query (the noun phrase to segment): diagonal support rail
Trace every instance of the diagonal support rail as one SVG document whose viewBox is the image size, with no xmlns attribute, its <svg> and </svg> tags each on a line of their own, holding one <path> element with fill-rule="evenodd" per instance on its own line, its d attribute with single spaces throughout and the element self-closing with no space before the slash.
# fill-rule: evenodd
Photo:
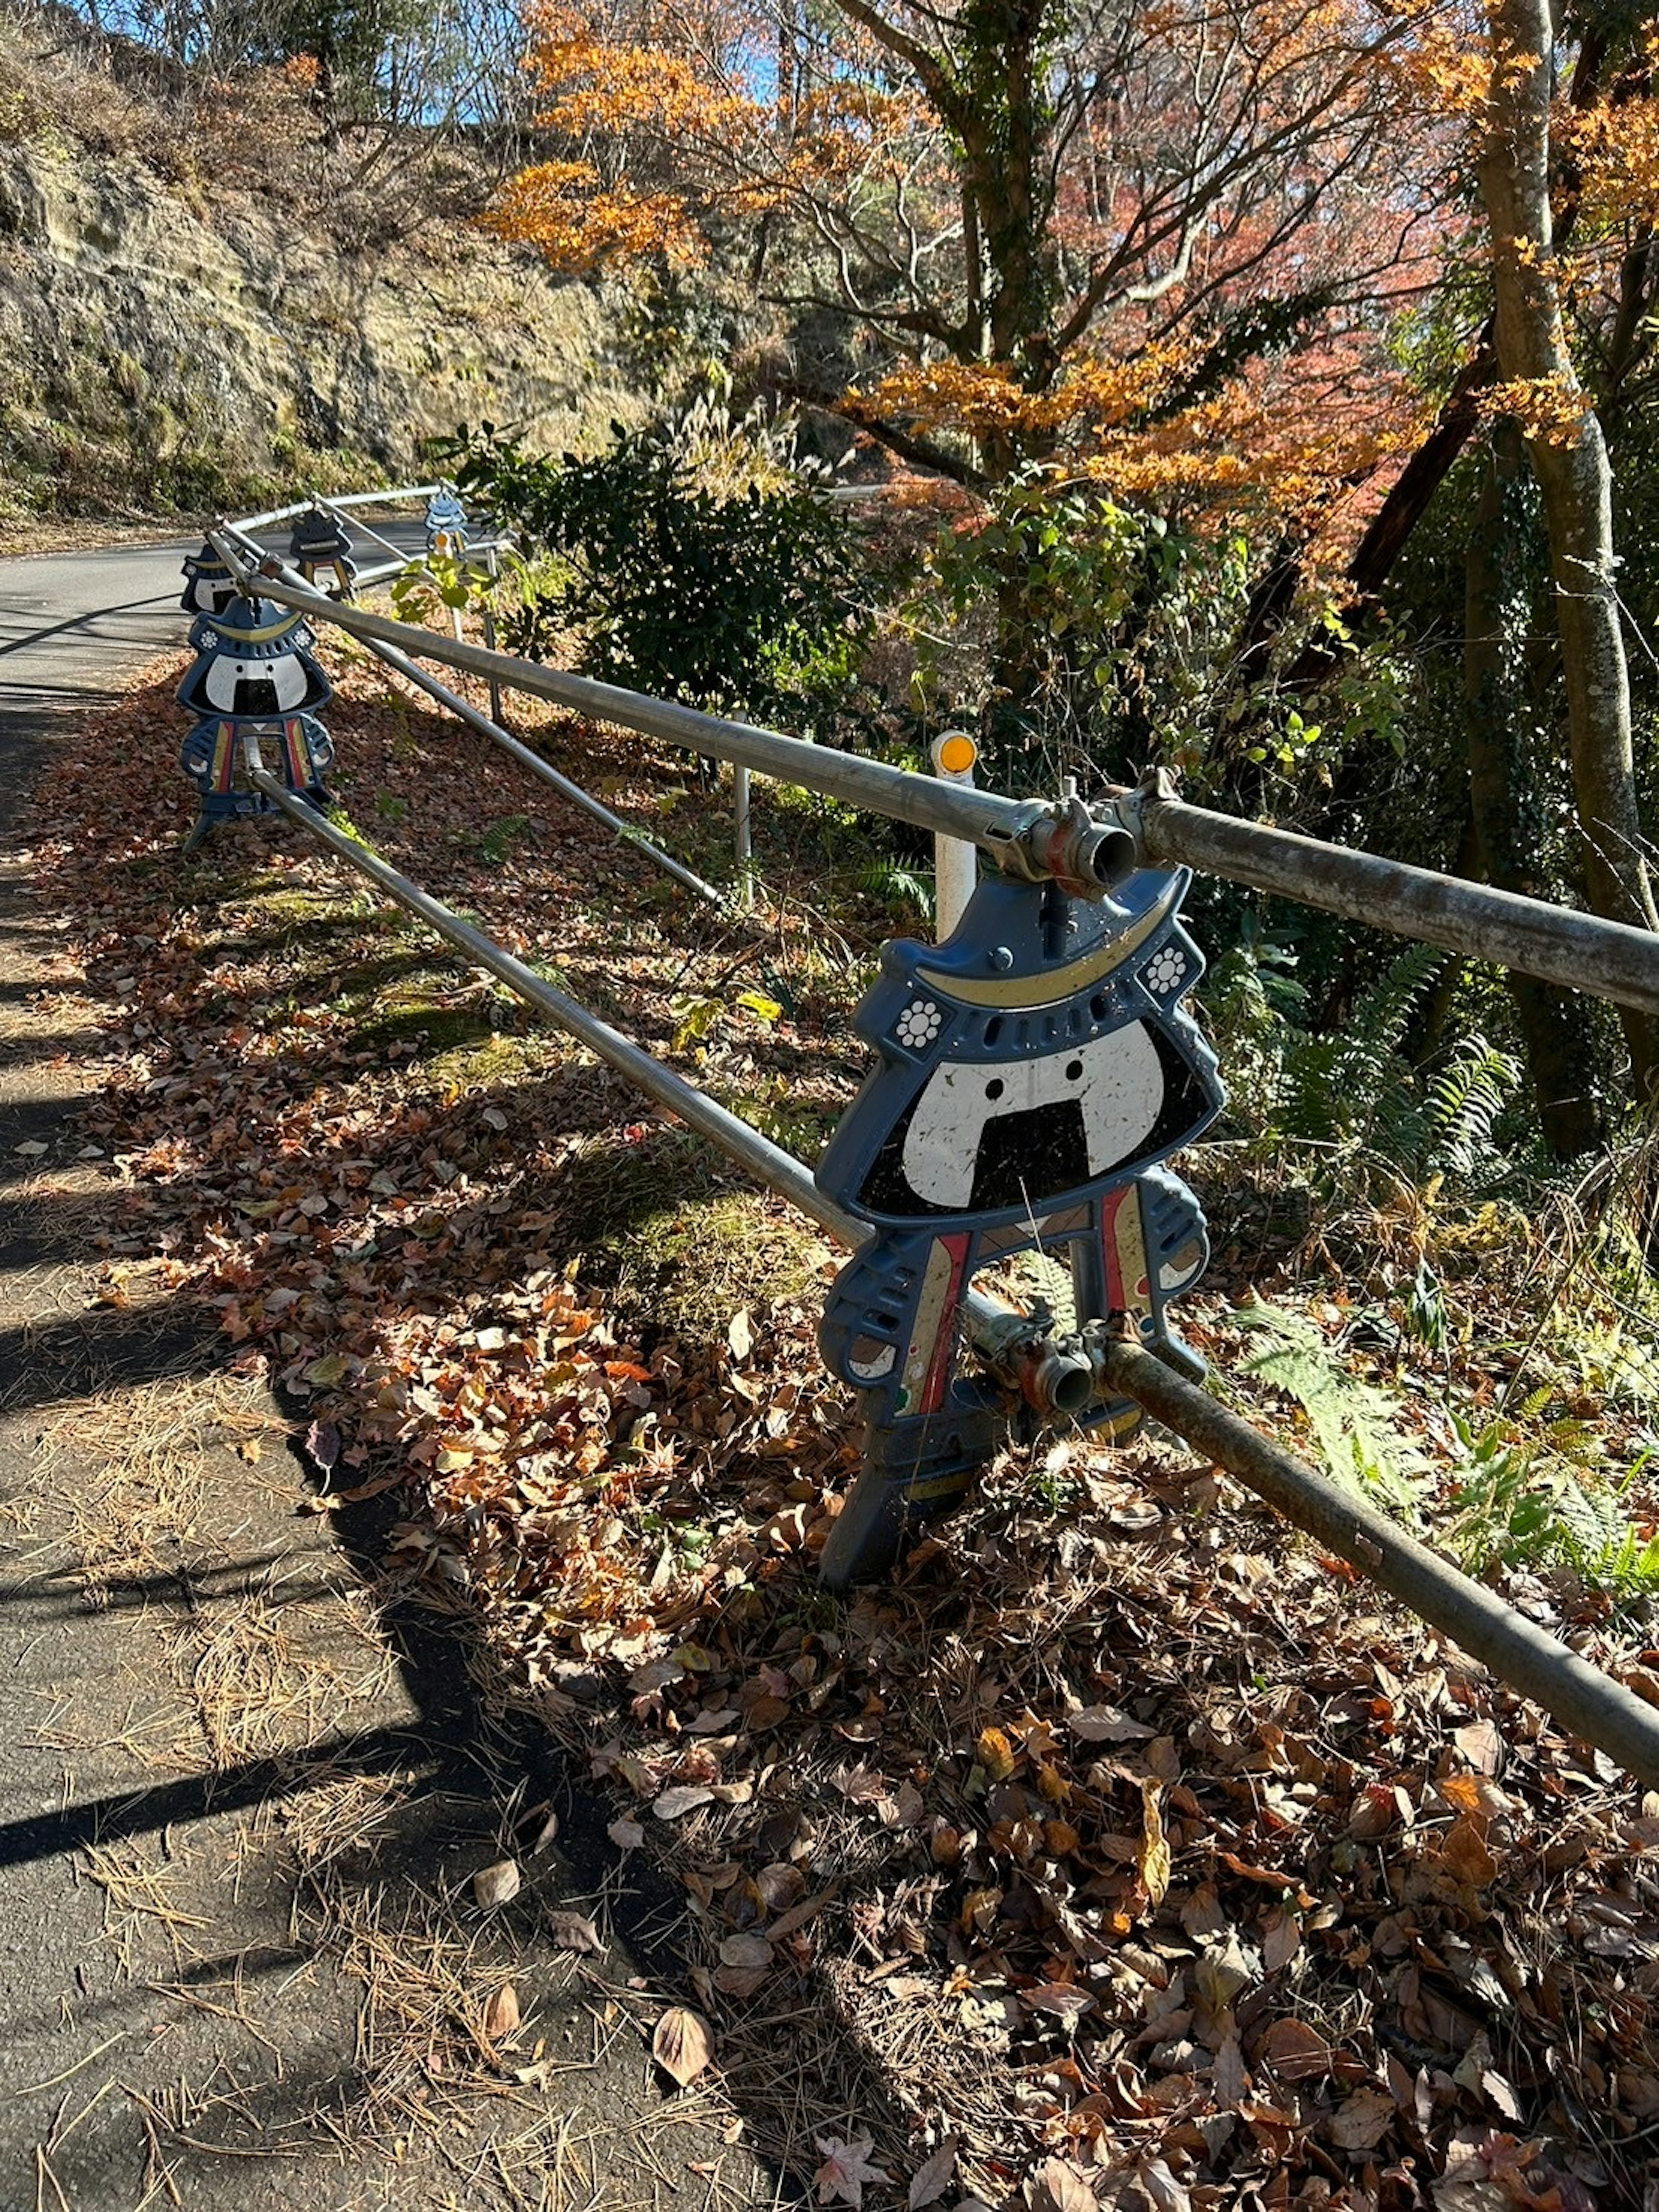
<svg viewBox="0 0 1659 2212">
<path fill-rule="evenodd" d="M 469 726 L 493 741 L 561 795 L 608 828 L 618 841 L 635 848 L 706 902 L 724 911 L 728 902 L 715 887 L 659 847 L 641 831 L 423 668 L 396 646 L 364 640 L 380 660 Z M 262 586 L 268 590 L 272 569 L 319 619 L 331 618 L 338 604 L 276 556 L 266 554 L 236 526 L 225 525 L 222 537 L 241 549 L 242 558 L 232 565 L 244 571 L 258 562 Z M 222 556 L 228 558 L 234 547 L 210 536 Z"/>
<path fill-rule="evenodd" d="M 1417 1540 L 1368 1504 L 1345 1492 L 1295 1455 L 1281 1449 L 1139 1346 L 1114 1340 L 1105 1354 L 1106 1378 L 1301 1528 L 1455 1640 L 1460 1647 L 1649 1786 L 1659 1786 L 1659 1711 Z"/>
</svg>

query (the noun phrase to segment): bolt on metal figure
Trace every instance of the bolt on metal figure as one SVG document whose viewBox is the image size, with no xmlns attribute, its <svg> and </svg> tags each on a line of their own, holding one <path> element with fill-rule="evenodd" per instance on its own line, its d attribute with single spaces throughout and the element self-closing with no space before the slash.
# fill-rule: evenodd
<svg viewBox="0 0 1659 2212">
<path fill-rule="evenodd" d="M 1028 1438 L 1056 1419 L 1127 1437 L 1139 1424 L 1139 1407 L 1106 1392 L 1100 1363 L 1109 1334 L 1125 1328 L 1191 1374 L 1204 1365 L 1168 1325 L 1167 1302 L 1194 1283 L 1209 1257 L 1204 1219 L 1194 1194 L 1159 1164 L 1209 1126 L 1224 1101 L 1213 1054 L 1182 1003 L 1202 971 L 1202 957 L 1178 919 L 1190 872 L 1137 872 L 1106 900 L 1076 900 L 1061 888 L 994 878 L 981 884 L 946 943 L 892 942 L 854 1023 L 881 1058 L 838 1127 L 816 1173 L 820 1189 L 875 1231 L 836 1278 L 820 1328 L 820 1347 L 831 1370 L 867 1396 L 863 1471 L 835 1525 L 821 1566 L 831 1587 L 888 1565 L 910 1526 L 949 1509 L 1006 1437 Z M 1010 1319 L 1006 1354 L 984 1372 L 961 1370 L 963 1302 L 978 1272 L 1006 1268 L 1025 1254 L 1061 1263 L 1069 1315 L 1056 1346 L 1038 1363 L 1020 1357 L 1022 1340 L 1055 1329 L 1055 1316 L 1041 1298 Z"/>
</svg>

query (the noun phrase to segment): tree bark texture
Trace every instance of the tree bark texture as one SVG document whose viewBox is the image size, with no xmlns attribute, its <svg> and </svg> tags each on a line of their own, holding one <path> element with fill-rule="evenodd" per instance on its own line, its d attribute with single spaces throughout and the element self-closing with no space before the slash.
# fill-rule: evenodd
<svg viewBox="0 0 1659 2212">
<path fill-rule="evenodd" d="M 1628 680 L 1614 583 L 1610 471 L 1601 425 L 1579 383 L 1564 331 L 1555 266 L 1549 185 L 1549 118 L 1553 58 L 1549 0 L 1487 0 L 1494 57 L 1479 181 L 1492 235 L 1495 299 L 1495 346 L 1502 380 L 1550 387 L 1562 422 L 1527 437 L 1527 453 L 1543 498 L 1566 691 L 1571 770 L 1588 902 L 1597 915 L 1659 930 L 1635 793 Z M 1659 1022 L 1630 1009 L 1620 1012 L 1639 1100 L 1659 1107 Z M 1582 408 L 1575 427 L 1565 420 Z"/>
<path fill-rule="evenodd" d="M 1521 573 L 1526 526 L 1518 495 L 1526 464 L 1519 434 L 1504 422 L 1494 434 L 1467 549 L 1464 672 L 1465 724 L 1472 817 L 1480 869 L 1495 887 L 1532 897 L 1549 895 L 1531 860 L 1536 840 L 1528 836 L 1522 792 L 1523 717 L 1527 709 L 1526 633 L 1530 597 Z M 1587 1079 L 1593 1063 L 1584 1023 L 1570 994 L 1512 971 L 1508 978 L 1545 1141 L 1556 1158 L 1572 1158 L 1594 1147 L 1603 1133 Z"/>
</svg>

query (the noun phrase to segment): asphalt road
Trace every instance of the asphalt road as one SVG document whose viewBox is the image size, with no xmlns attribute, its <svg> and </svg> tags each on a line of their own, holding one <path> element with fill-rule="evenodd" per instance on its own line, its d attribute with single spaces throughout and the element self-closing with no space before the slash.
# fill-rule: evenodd
<svg viewBox="0 0 1659 2212">
<path fill-rule="evenodd" d="M 684 1902 L 616 1859 L 605 1807 L 571 1782 L 539 1732 L 481 1711 L 465 1624 L 374 1595 L 390 1498 L 317 1516 L 290 1413 L 263 1389 L 226 1375 L 221 1344 L 197 1315 L 157 1291 L 113 1299 L 98 1237 L 118 1227 L 123 1191 L 83 1150 L 77 1106 L 96 1083 L 100 1008 L 81 981 L 63 921 L 35 893 L 26 836 L 27 793 L 38 764 L 74 744 L 78 722 L 147 660 L 184 641 L 179 562 L 194 539 L 0 561 L 0 2212 L 492 2212 L 533 2205 L 661 2206 L 690 2179 L 707 2212 L 772 2205 L 775 2184 L 710 2116 L 665 2129 L 639 2027 L 611 2005 L 600 2039 L 591 1973 L 617 1990 L 672 1971 L 662 1938 Z M 434 1991 L 431 2030 L 419 2025 L 420 1961 L 460 1948 L 471 1999 L 511 1978 L 554 2084 L 526 2091 L 421 2064 L 419 2050 L 453 2033 L 455 1997 Z M 514 1821 L 538 1803 L 559 1808 L 559 1841 L 526 1859 L 523 1899 L 485 1923 L 470 1901 L 470 1872 L 524 1842 Z M 614 1929 L 605 1954 L 575 1965 L 546 1940 L 546 1907 L 606 1913 Z M 372 1935 L 384 1977 L 418 2008 L 411 2059 L 386 2055 L 398 2015 L 353 1966 Z M 346 1803 L 346 1827 L 322 1860 L 303 1843 Z M 239 1688 L 276 1667 L 280 1680 L 256 1710 Z"/>
</svg>

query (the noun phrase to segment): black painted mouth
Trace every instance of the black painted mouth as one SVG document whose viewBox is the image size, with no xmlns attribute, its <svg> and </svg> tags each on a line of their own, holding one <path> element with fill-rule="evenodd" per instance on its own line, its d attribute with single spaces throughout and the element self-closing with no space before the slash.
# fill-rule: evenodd
<svg viewBox="0 0 1659 2212">
<path fill-rule="evenodd" d="M 1081 1103 L 1076 1099 L 1063 1099 L 991 1120 L 983 1128 L 977 1152 L 970 1203 L 973 1212 L 996 1210 L 1081 1186 L 1114 1164 L 1091 1170 Z"/>
<path fill-rule="evenodd" d="M 280 713 L 275 681 L 268 678 L 239 678 L 235 684 L 232 715 L 235 718 L 276 715 Z"/>
<path fill-rule="evenodd" d="M 1091 1164 L 1081 1100 L 1069 1097 L 987 1121 L 981 1130 L 969 1201 L 965 1206 L 940 1206 L 912 1190 L 903 1171 L 903 1142 L 932 1068 L 927 1070 L 872 1162 L 853 1203 L 877 1218 L 917 1221 L 974 1214 L 1048 1212 L 1096 1188 L 1127 1176 L 1197 1133 L 1213 1118 L 1215 1105 L 1196 1071 L 1164 1029 L 1148 1029 L 1164 1077 L 1164 1093 L 1154 1126 L 1144 1140 L 1120 1159 Z"/>
</svg>

